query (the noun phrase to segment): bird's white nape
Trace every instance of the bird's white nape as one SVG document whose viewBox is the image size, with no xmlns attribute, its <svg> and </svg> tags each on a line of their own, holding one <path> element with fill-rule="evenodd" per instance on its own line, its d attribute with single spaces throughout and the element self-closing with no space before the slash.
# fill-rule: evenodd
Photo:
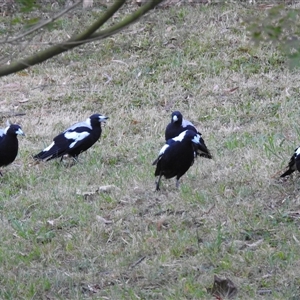
<svg viewBox="0 0 300 300">
<path fill-rule="evenodd" d="M 6 135 L 8 130 L 10 127 L 11 126 L 7 126 L 4 130 L 4 134 Z"/>
<path fill-rule="evenodd" d="M 89 118 L 85 121 L 87 125 L 89 128 L 92 128 L 91 123 L 91 119 Z"/>
<path fill-rule="evenodd" d="M 5 129 L 0 129 L 0 137 L 1 137 L 6 134 L 6 133 Z"/>
<path fill-rule="evenodd" d="M 185 128 L 188 126 L 191 126 L 196 128 L 193 123 L 192 123 L 189 121 L 185 119 L 183 119 L 182 122 L 182 127 Z"/>
</svg>

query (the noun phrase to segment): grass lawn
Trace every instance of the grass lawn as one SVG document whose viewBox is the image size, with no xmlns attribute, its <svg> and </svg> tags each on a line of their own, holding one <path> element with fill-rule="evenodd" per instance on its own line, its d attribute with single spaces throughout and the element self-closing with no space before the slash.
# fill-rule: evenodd
<svg viewBox="0 0 300 300">
<path fill-rule="evenodd" d="M 26 136 L 19 138 L 19 154 L 14 163 L 2 170 L 0 197 L 0 299 L 217 299 L 207 290 L 213 286 L 215 276 L 230 279 L 238 289 L 236 299 L 300 299 L 300 180 L 298 173 L 284 181 L 279 178 L 300 140 L 298 119 L 300 114 L 299 98 L 300 80 L 299 71 L 289 71 L 285 57 L 271 46 L 254 47 L 242 20 L 252 14 L 266 14 L 254 6 L 220 5 L 174 7 L 154 10 L 139 22 L 113 37 L 78 48 L 24 71 L 0 79 L 2 122 L 3 128 L 9 112 L 25 112 L 24 116 L 11 116 L 9 121 L 21 124 Z M 180 110 L 184 116 L 196 124 L 213 156 L 213 160 L 199 158 L 181 180 L 180 189 L 175 189 L 175 179 L 162 179 L 161 192 L 155 192 L 154 166 L 151 165 L 164 143 L 164 131 L 173 110 Z M 84 120 L 95 112 L 109 116 L 98 143 L 79 157 L 79 162 L 70 167 L 68 160 L 35 163 L 31 157 L 51 142 L 53 137 L 73 123 Z M 47 33 L 35 39 L 22 53 L 34 52 L 42 43 L 64 39 L 90 22 L 103 8 L 94 7 L 91 11 L 79 11 L 70 18 L 66 17 Z M 132 7 L 128 4 L 121 12 L 129 11 Z M 8 45 L 1 53 L 13 51 Z"/>
</svg>

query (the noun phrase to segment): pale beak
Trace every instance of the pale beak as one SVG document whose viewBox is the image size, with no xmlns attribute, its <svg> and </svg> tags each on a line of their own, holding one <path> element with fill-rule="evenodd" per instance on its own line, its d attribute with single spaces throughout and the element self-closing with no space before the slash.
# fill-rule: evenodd
<svg viewBox="0 0 300 300">
<path fill-rule="evenodd" d="M 99 122 L 107 122 L 105 121 L 109 118 L 105 116 L 100 116 L 99 118 Z"/>
<path fill-rule="evenodd" d="M 25 136 L 24 132 L 19 128 L 16 132 L 17 135 L 20 135 Z"/>
</svg>

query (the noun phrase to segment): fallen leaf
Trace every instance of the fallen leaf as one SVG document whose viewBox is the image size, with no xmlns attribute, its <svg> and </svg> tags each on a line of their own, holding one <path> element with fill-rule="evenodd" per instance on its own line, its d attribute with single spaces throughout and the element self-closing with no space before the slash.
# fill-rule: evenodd
<svg viewBox="0 0 300 300">
<path fill-rule="evenodd" d="M 166 31 L 169 32 L 174 28 L 176 27 L 174 26 L 170 26 L 168 27 L 167 27 Z"/>
<path fill-rule="evenodd" d="M 11 83 L 4 85 L 2 88 L 2 89 L 7 90 L 16 90 L 20 88 L 22 86 L 18 83 Z"/>
<path fill-rule="evenodd" d="M 91 192 L 85 191 L 87 192 L 82 192 L 79 190 L 77 190 L 76 193 L 78 195 L 86 197 L 91 196 L 97 193 L 98 190 L 92 191 Z"/>
<path fill-rule="evenodd" d="M 213 91 L 215 91 L 219 90 L 219 85 L 215 85 L 213 88 Z"/>
<path fill-rule="evenodd" d="M 62 215 L 57 218 L 52 220 L 47 220 L 47 224 L 51 226 L 55 226 L 58 221 L 64 216 Z"/>
<path fill-rule="evenodd" d="M 258 8 L 261 9 L 270 9 L 276 5 L 274 4 L 268 4 L 266 5 L 259 5 Z"/>
<path fill-rule="evenodd" d="M 17 71 L 17 75 L 22 76 L 29 76 L 28 72 L 24 71 L 19 71 L 18 73 Z"/>
<path fill-rule="evenodd" d="M 299 240 L 293 235 L 293 238 L 298 245 L 300 244 Z"/>
<path fill-rule="evenodd" d="M 92 196 L 101 192 L 106 192 L 106 193 L 110 192 L 114 190 L 120 190 L 119 188 L 114 185 L 105 185 L 107 186 L 102 186 L 98 188 L 95 188 L 95 190 L 89 191 L 85 191 L 83 192 L 79 190 L 76 191 L 76 194 L 84 197 L 88 197 Z"/>
<path fill-rule="evenodd" d="M 100 192 L 110 192 L 114 190 L 120 190 L 117 186 L 113 185 L 105 185 L 107 186 L 103 186 L 99 187 L 97 191 Z"/>
<path fill-rule="evenodd" d="M 169 43 L 165 46 L 168 47 L 170 49 L 176 49 L 176 46 L 171 43 Z"/>
<path fill-rule="evenodd" d="M 91 7 L 93 7 L 93 0 L 83 0 L 83 4 L 82 5 L 84 9 Z"/>
<path fill-rule="evenodd" d="M 155 245 L 155 247 L 158 243 L 158 238 L 151 237 L 147 239 L 146 242 L 152 245 Z"/>
<path fill-rule="evenodd" d="M 52 226 L 54 226 L 54 220 L 48 220 L 47 223 L 48 224 Z"/>
<path fill-rule="evenodd" d="M 218 299 L 221 299 L 227 297 L 230 299 L 236 296 L 238 291 L 237 288 L 231 280 L 227 278 L 225 279 L 219 278 L 216 274 L 214 277 L 214 283 L 212 288 L 208 288 L 208 290 L 212 295 Z"/>
<path fill-rule="evenodd" d="M 114 62 L 126 65 L 127 67 L 130 66 L 126 63 L 120 60 L 114 60 L 114 59 L 110 61 Z"/>
<path fill-rule="evenodd" d="M 236 87 L 231 89 L 225 90 L 224 89 L 224 93 L 230 94 L 237 90 L 239 87 Z"/>
<path fill-rule="evenodd" d="M 259 240 L 251 244 L 246 243 L 246 246 L 250 247 L 248 248 L 252 248 L 256 247 L 261 244 L 264 240 L 265 239 L 259 239 Z"/>
<path fill-rule="evenodd" d="M 135 125 L 141 122 L 137 120 L 132 119 L 134 120 L 131 120 L 131 124 Z"/>
<path fill-rule="evenodd" d="M 17 101 L 20 103 L 24 103 L 29 101 L 29 99 L 25 99 Z"/>
<path fill-rule="evenodd" d="M 157 221 L 156 226 L 158 231 L 160 231 L 165 224 L 166 223 L 166 219 L 165 218 L 161 218 L 161 219 Z"/>
<path fill-rule="evenodd" d="M 110 220 L 108 220 L 98 215 L 96 217 L 97 221 L 103 222 L 105 224 L 110 224 L 114 222 Z"/>
</svg>

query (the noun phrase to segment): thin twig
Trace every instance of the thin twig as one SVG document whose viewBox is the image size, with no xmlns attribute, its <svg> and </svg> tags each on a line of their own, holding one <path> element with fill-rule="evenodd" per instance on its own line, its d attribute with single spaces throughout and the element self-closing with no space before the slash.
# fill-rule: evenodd
<svg viewBox="0 0 300 300">
<path fill-rule="evenodd" d="M 18 112 L 1 112 L 0 114 L 0 118 L 8 118 L 13 117 L 26 115 L 26 113 Z"/>
<path fill-rule="evenodd" d="M 213 204 L 211 208 L 206 212 L 203 213 L 203 215 L 208 214 L 215 208 L 215 204 Z"/>
<path fill-rule="evenodd" d="M 112 77 L 105 73 L 102 75 L 105 75 L 103 76 L 107 78 L 107 81 L 104 83 L 107 84 L 111 81 L 112 81 Z"/>
<path fill-rule="evenodd" d="M 146 257 L 147 256 L 143 256 L 130 266 L 131 269 L 135 267 L 143 261 Z"/>
</svg>

